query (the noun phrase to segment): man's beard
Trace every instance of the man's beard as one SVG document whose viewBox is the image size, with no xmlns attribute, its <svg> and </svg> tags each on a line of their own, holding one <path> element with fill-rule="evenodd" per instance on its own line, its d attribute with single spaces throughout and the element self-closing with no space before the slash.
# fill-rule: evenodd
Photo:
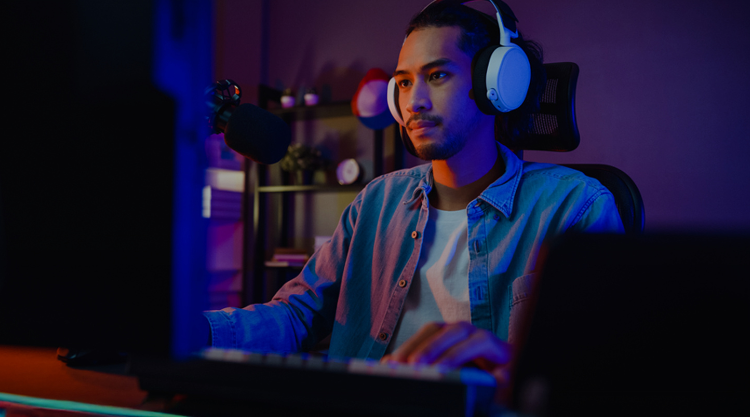
<svg viewBox="0 0 750 417">
<path fill-rule="evenodd" d="M 415 152 L 420 159 L 428 161 L 439 160 L 446 160 L 460 152 L 465 146 L 467 142 L 467 135 L 463 132 L 459 133 L 451 132 L 446 132 L 446 140 L 442 143 L 426 143 L 415 147 Z"/>
<path fill-rule="evenodd" d="M 464 149 L 474 128 L 479 122 L 479 115 L 474 115 L 454 121 L 451 125 L 452 129 L 448 129 L 443 122 L 443 118 L 438 116 L 430 117 L 423 117 L 427 120 L 431 120 L 439 122 L 438 127 L 443 130 L 444 140 L 440 143 L 430 142 L 415 146 L 413 139 L 412 142 L 416 155 L 421 159 L 428 161 L 439 160 L 446 160 L 454 156 Z"/>
</svg>

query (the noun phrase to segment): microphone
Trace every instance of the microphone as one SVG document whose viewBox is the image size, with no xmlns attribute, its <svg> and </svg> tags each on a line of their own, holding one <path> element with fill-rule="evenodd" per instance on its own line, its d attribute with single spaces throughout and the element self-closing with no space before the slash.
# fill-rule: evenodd
<svg viewBox="0 0 750 417">
<path fill-rule="evenodd" d="M 210 113 L 208 121 L 214 133 L 224 133 L 225 143 L 233 150 L 252 160 L 262 164 L 272 164 L 281 160 L 287 152 L 288 147 L 291 141 L 291 130 L 288 124 L 277 116 L 263 109 L 248 103 L 240 104 L 241 91 L 238 85 L 231 80 L 227 79 L 215 83 L 206 90 L 206 102 L 209 107 Z"/>
</svg>

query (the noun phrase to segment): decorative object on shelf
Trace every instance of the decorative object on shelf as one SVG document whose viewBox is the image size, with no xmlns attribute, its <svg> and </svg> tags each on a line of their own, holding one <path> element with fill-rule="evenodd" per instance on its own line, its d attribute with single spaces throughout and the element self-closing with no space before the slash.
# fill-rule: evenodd
<svg viewBox="0 0 750 417">
<path fill-rule="evenodd" d="M 295 103 L 295 98 L 292 90 L 290 89 L 286 89 L 282 92 L 281 101 L 282 108 L 289 108 L 294 107 Z"/>
<path fill-rule="evenodd" d="M 355 183 L 361 180 L 362 176 L 362 170 L 358 162 L 354 159 L 346 159 L 339 163 L 337 168 L 336 173 L 338 181 L 341 185 L 347 185 Z"/>
<path fill-rule="evenodd" d="M 374 68 L 369 70 L 359 84 L 358 88 L 351 102 L 352 112 L 367 127 L 374 130 L 383 129 L 396 122 L 389 109 L 387 99 L 387 89 L 390 76 L 383 70 L 379 68 Z"/>
<path fill-rule="evenodd" d="M 264 263 L 268 267 L 302 267 L 309 259 L 309 255 L 305 249 L 291 248 L 285 248 L 279 247 L 274 250 L 274 254 L 271 260 Z"/>
<path fill-rule="evenodd" d="M 294 174 L 295 182 L 300 185 L 309 185 L 312 181 L 312 172 L 325 167 L 325 161 L 320 150 L 314 148 L 303 144 L 297 143 L 289 146 L 287 153 L 280 162 L 281 169 Z"/>
<path fill-rule="evenodd" d="M 306 106 L 312 106 L 317 105 L 319 101 L 319 97 L 316 92 L 317 91 L 313 88 L 309 88 L 311 89 L 307 89 L 304 95 L 304 102 Z"/>
</svg>

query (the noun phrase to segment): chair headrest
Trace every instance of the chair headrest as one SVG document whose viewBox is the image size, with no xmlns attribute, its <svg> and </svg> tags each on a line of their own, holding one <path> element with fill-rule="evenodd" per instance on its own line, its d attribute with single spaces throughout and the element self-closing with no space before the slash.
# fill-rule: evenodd
<svg viewBox="0 0 750 417">
<path fill-rule="evenodd" d="M 564 152 L 572 151 L 579 145 L 580 139 L 575 116 L 575 94 L 579 70 L 578 64 L 570 62 L 544 64 L 547 77 L 546 87 L 540 99 L 540 110 L 532 115 L 532 133 L 518 138 L 513 142 L 507 144 L 505 140 L 499 139 L 503 144 L 514 150 L 538 150 Z"/>
</svg>

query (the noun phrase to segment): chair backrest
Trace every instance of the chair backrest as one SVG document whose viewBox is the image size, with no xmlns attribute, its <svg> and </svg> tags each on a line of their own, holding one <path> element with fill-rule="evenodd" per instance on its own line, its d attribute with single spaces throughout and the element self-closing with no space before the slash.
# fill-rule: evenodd
<svg viewBox="0 0 750 417">
<path fill-rule="evenodd" d="M 567 152 L 576 149 L 580 142 L 580 138 L 575 115 L 575 94 L 579 72 L 577 64 L 570 62 L 543 64 L 547 75 L 546 88 L 540 99 L 540 110 L 532 116 L 532 130 L 530 134 L 516 139 L 513 143 L 507 143 L 500 139 L 506 146 L 520 154 L 524 150 L 537 150 Z M 614 196 L 626 233 L 639 233 L 643 231 L 645 222 L 645 212 L 642 197 L 634 181 L 620 169 L 608 165 L 596 164 L 572 164 L 567 166 L 580 171 L 586 175 L 600 181 Z"/>
<path fill-rule="evenodd" d="M 600 164 L 566 164 L 564 165 L 582 172 L 589 177 L 595 178 L 613 194 L 626 233 L 640 233 L 644 230 L 645 221 L 644 204 L 640 193 L 634 181 L 623 171 L 613 166 Z"/>
<path fill-rule="evenodd" d="M 503 144 L 514 151 L 525 150 L 533 150 L 566 152 L 574 150 L 578 147 L 580 140 L 575 114 L 575 97 L 579 68 L 576 63 L 569 62 L 544 64 L 546 75 L 546 87 L 540 98 L 540 110 L 532 115 L 532 128 L 530 133 L 525 136 L 515 138 L 512 143 L 506 143 L 502 138 L 498 138 Z"/>
</svg>

